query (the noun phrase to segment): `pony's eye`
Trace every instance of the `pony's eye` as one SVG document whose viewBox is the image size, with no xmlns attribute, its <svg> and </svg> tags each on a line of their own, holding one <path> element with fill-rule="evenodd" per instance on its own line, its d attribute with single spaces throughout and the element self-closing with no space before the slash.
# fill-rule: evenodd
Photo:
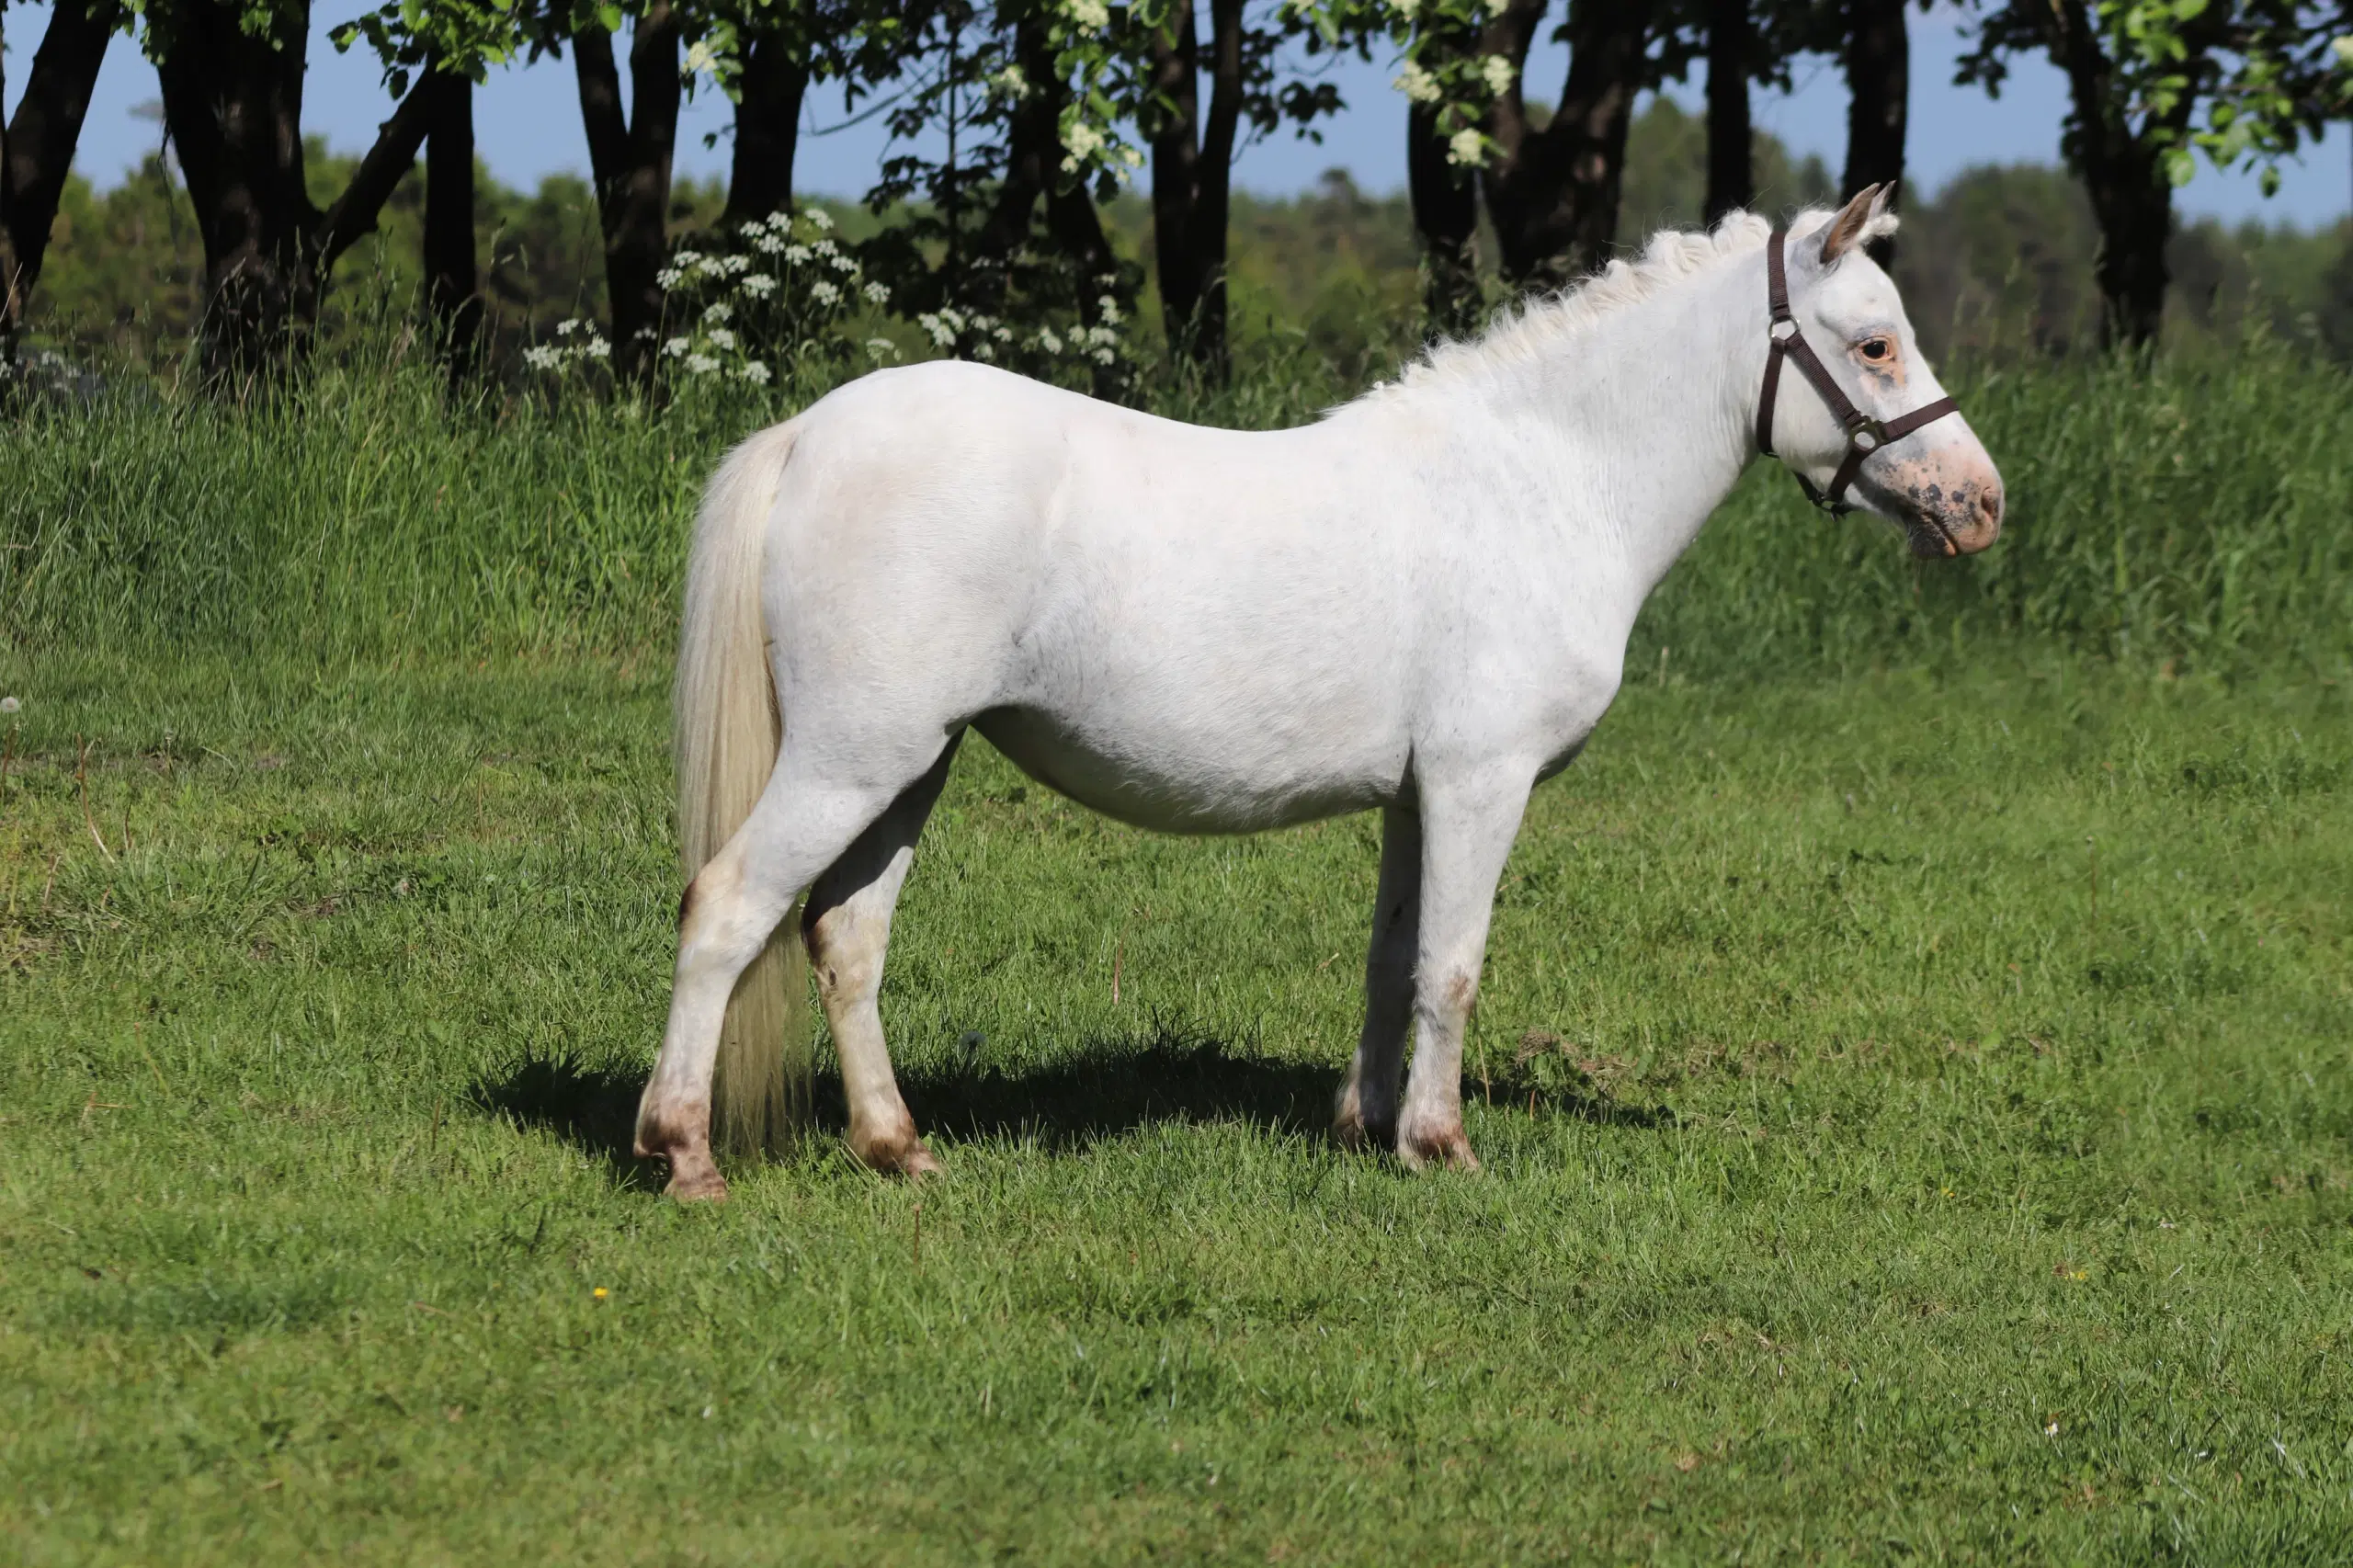
<svg viewBox="0 0 2353 1568">
<path fill-rule="evenodd" d="M 1893 347 L 1889 341 L 1882 337 L 1875 337 L 1864 341 L 1859 347 L 1861 353 L 1866 359 L 1872 362 L 1882 362 L 1892 357 Z"/>
</svg>

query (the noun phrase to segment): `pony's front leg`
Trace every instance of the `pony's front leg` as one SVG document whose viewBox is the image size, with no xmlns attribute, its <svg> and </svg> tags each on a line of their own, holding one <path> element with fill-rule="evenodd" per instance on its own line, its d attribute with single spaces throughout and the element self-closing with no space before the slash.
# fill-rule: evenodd
<svg viewBox="0 0 2353 1568">
<path fill-rule="evenodd" d="M 1415 805 L 1409 800 L 1385 809 L 1379 887 L 1365 970 L 1366 1013 L 1358 1047 L 1336 1100 L 1334 1128 L 1335 1139 L 1349 1149 L 1392 1147 L 1396 1135 L 1399 1080 L 1413 1003 L 1422 868 L 1422 826 Z"/>
<path fill-rule="evenodd" d="M 1414 991 L 1415 1050 L 1398 1131 L 1398 1156 L 1414 1170 L 1438 1165 L 1475 1170 L 1478 1165 L 1464 1134 L 1461 1078 L 1463 1040 L 1475 1000 L 1495 888 L 1522 817 L 1533 773 L 1498 766 L 1472 778 L 1420 784 L 1423 849 L 1416 974 Z"/>
</svg>

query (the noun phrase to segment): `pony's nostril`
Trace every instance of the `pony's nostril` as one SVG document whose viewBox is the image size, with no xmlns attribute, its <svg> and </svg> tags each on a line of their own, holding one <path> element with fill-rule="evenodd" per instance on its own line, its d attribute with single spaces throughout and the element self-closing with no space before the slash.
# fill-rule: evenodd
<svg viewBox="0 0 2353 1568">
<path fill-rule="evenodd" d="M 1998 526 L 2002 518 L 2003 507 L 2003 495 L 1997 488 L 1988 488 L 1979 492 L 1978 506 L 1985 524 L 1990 527 Z"/>
</svg>

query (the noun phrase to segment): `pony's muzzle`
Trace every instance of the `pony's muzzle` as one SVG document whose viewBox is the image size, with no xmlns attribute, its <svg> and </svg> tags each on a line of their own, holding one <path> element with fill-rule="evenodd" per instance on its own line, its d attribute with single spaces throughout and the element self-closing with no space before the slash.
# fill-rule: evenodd
<svg viewBox="0 0 2353 1568">
<path fill-rule="evenodd" d="M 1984 551 L 1998 539 L 2005 511 L 2005 494 L 2001 479 L 1989 463 L 1958 464 L 1929 458 L 1896 464 L 1886 491 L 1891 506 L 1885 508 L 1904 524 L 1915 554 L 1925 559 L 1952 558 Z"/>
</svg>

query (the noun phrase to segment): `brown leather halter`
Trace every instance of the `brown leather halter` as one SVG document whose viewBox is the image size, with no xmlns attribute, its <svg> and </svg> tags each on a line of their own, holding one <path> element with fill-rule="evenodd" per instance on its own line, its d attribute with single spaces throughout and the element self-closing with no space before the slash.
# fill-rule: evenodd
<svg viewBox="0 0 2353 1568">
<path fill-rule="evenodd" d="M 1785 231 L 1775 230 L 1768 242 L 1767 265 L 1771 318 L 1768 328 L 1769 348 L 1757 415 L 1756 443 L 1763 455 L 1777 456 L 1771 439 L 1780 370 L 1784 358 L 1792 358 L 1847 433 L 1847 449 L 1826 491 L 1817 490 L 1802 472 L 1790 469 L 1811 503 L 1836 516 L 1855 509 L 1843 499 L 1868 456 L 1926 425 L 1959 410 L 1951 397 L 1943 397 L 1886 422 L 1866 415 L 1853 404 L 1804 338 L 1790 309 L 1784 260 Z"/>
</svg>

